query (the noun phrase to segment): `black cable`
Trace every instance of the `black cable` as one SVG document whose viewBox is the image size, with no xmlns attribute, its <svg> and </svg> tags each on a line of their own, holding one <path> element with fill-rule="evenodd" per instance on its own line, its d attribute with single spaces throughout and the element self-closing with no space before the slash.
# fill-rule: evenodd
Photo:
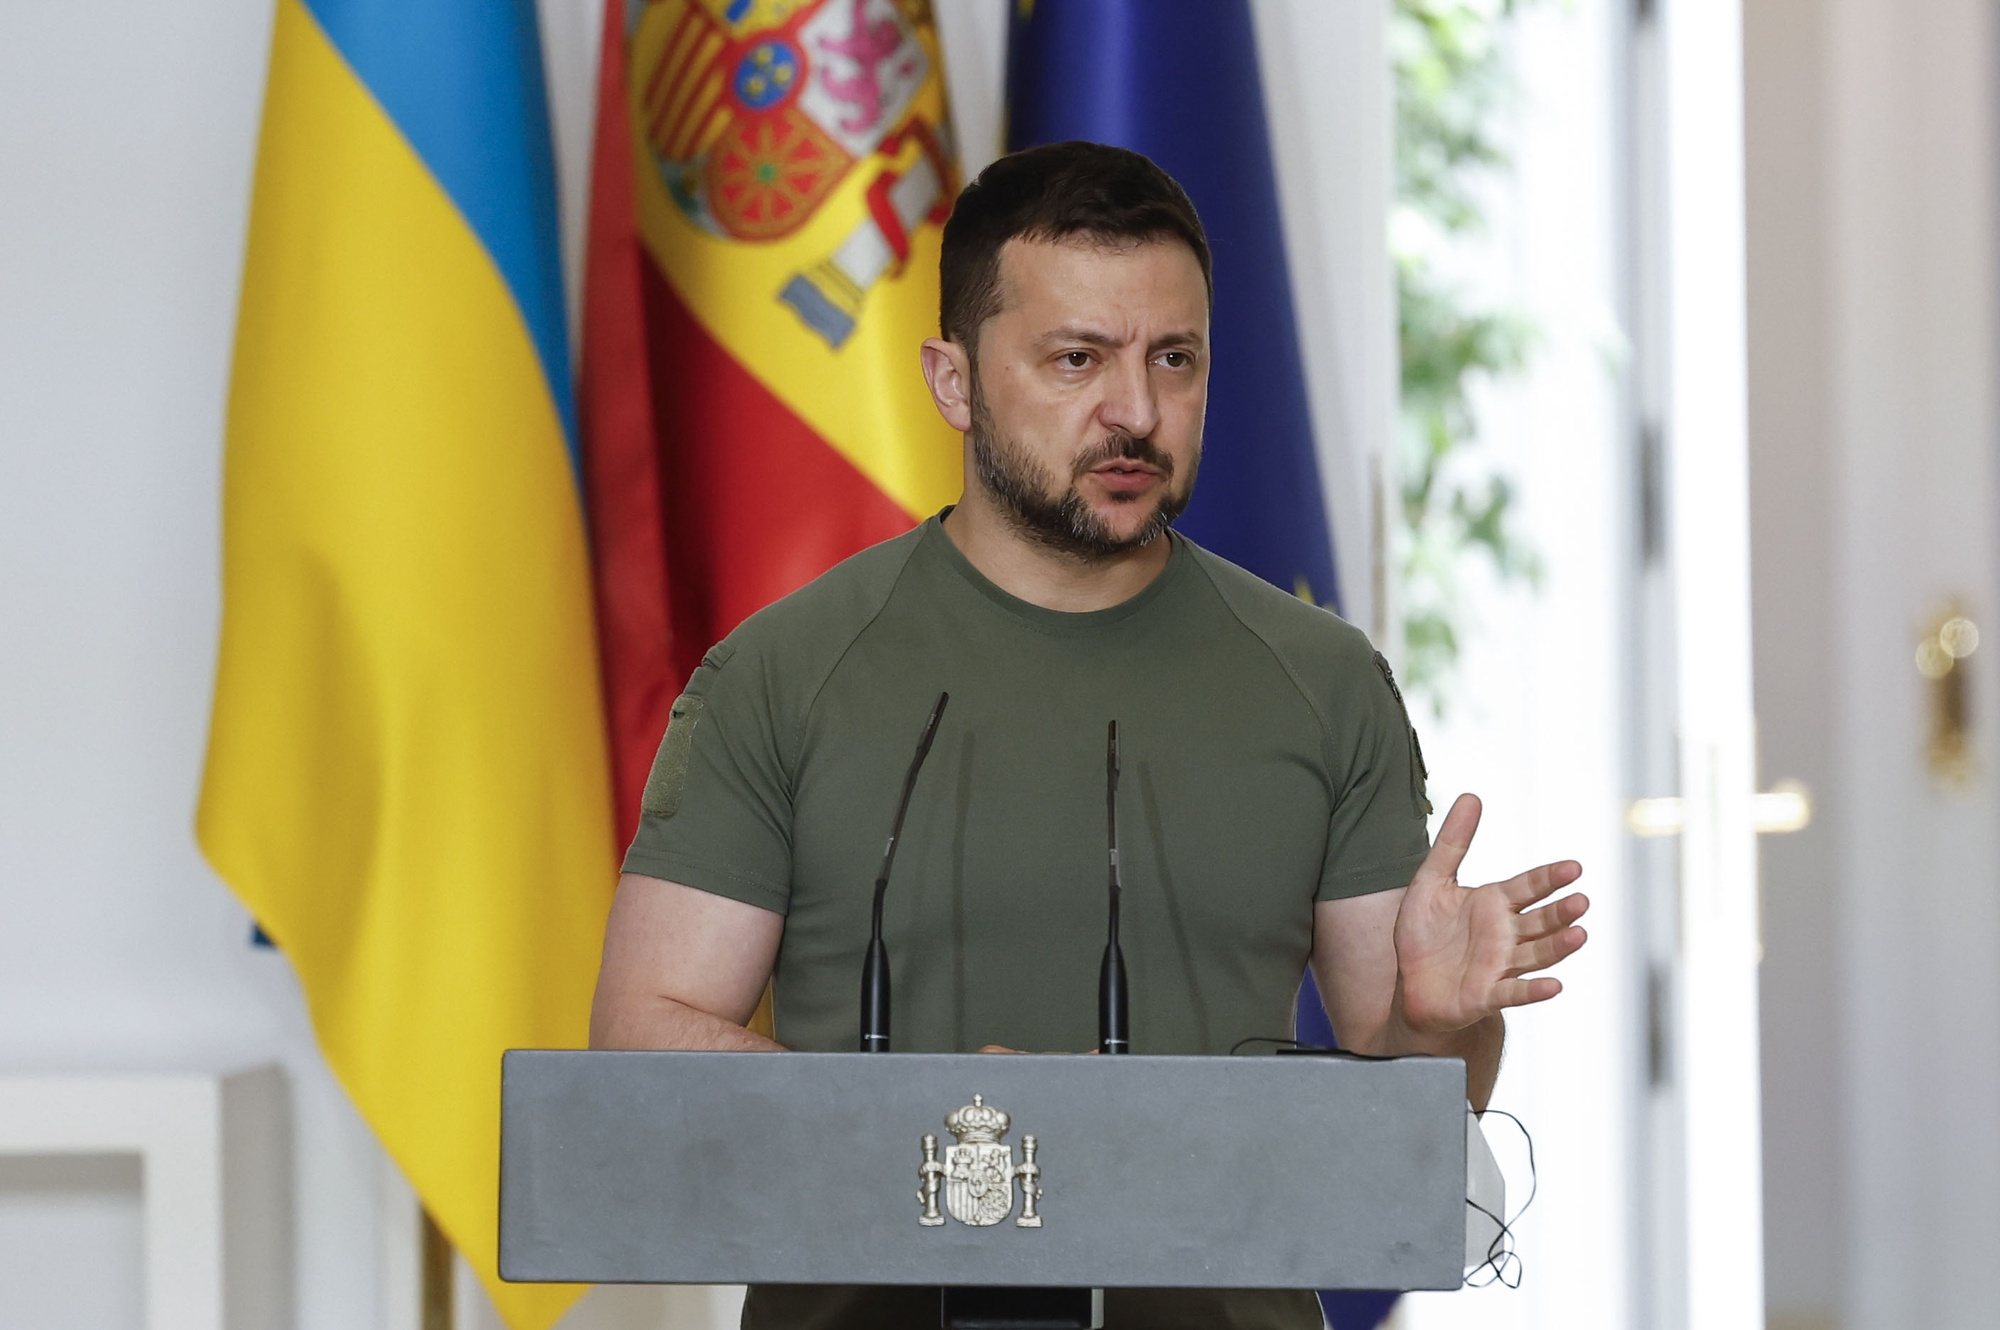
<svg viewBox="0 0 2000 1330">
<path fill-rule="evenodd" d="M 1298 1040 L 1291 1038 L 1280 1038 L 1261 1036 L 1248 1036 L 1237 1041 L 1228 1051 L 1228 1056 L 1236 1056 L 1247 1044 L 1256 1043 L 1267 1043 L 1275 1045 L 1287 1045 L 1295 1048 L 1304 1046 Z"/>
<path fill-rule="evenodd" d="M 1496 1224 L 1498 1231 L 1487 1251 L 1486 1259 L 1465 1276 L 1463 1282 L 1466 1287 L 1485 1288 L 1497 1282 L 1510 1289 L 1519 1289 L 1522 1275 L 1520 1257 L 1512 1245 L 1512 1230 L 1505 1221 L 1468 1198 L 1467 1205 Z M 1484 1279 L 1478 1276 L 1489 1269 L 1493 1273 Z"/>
<path fill-rule="evenodd" d="M 1297 1039 L 1262 1036 L 1247 1036 L 1231 1046 L 1228 1055 L 1235 1056 L 1246 1044 L 1259 1043 L 1272 1044 L 1276 1053 L 1289 1053 L 1376 1062 L 1401 1060 L 1399 1055 L 1371 1055 L 1331 1046 L 1305 1042 Z"/>
<path fill-rule="evenodd" d="M 1538 1174 L 1531 1135 L 1518 1117 L 1503 1110 L 1489 1108 L 1484 1110 L 1469 1110 L 1477 1120 L 1489 1112 L 1507 1118 L 1521 1132 L 1526 1147 L 1530 1172 L 1530 1192 L 1511 1219 L 1503 1219 L 1467 1198 L 1467 1205 L 1495 1223 L 1498 1231 L 1488 1248 L 1486 1260 L 1465 1277 L 1466 1286 L 1477 1288 L 1488 1287 L 1497 1282 L 1510 1289 L 1517 1289 L 1521 1283 L 1523 1264 L 1515 1247 L 1513 1226 L 1519 1222 L 1535 1199 L 1538 1188 Z M 1490 1276 L 1479 1279 L 1480 1273 L 1491 1270 Z"/>
</svg>

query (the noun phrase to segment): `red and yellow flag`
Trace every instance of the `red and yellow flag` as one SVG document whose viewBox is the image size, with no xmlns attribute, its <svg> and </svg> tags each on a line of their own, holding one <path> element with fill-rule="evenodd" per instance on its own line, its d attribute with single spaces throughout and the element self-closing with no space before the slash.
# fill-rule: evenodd
<svg viewBox="0 0 2000 1330">
<path fill-rule="evenodd" d="M 918 343 L 936 330 L 939 229 L 957 189 L 940 54 L 927 0 L 657 0 L 607 6 L 586 281 L 582 412 L 600 627 L 621 833 L 630 836 L 644 779 L 673 695 L 707 648 L 748 615 L 854 552 L 904 530 L 957 495 L 961 442 L 935 414 L 918 368 Z"/>
</svg>

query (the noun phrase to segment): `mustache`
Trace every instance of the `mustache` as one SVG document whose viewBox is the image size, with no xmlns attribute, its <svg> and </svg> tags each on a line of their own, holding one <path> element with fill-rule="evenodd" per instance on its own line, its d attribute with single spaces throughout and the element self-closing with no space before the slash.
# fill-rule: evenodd
<svg viewBox="0 0 2000 1330">
<path fill-rule="evenodd" d="M 1112 461 L 1127 460 L 1142 462 L 1156 469 L 1167 479 L 1172 479 L 1175 470 L 1173 459 L 1147 439 L 1125 434 L 1115 434 L 1089 449 L 1078 458 L 1073 468 L 1073 478 L 1078 478 Z"/>
</svg>

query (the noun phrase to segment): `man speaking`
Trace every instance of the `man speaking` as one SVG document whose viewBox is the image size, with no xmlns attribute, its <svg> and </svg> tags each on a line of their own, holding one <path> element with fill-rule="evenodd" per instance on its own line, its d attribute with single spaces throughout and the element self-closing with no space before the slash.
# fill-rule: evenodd
<svg viewBox="0 0 2000 1330">
<path fill-rule="evenodd" d="M 1144 156 L 1075 141 L 1004 156 L 964 189 L 943 232 L 940 334 L 920 349 L 935 407 L 965 437 L 962 499 L 909 533 L 863 552 L 750 619 L 708 653 L 671 711 L 608 926 L 590 1037 L 596 1048 L 841 1051 L 854 1047 L 856 991 L 878 863 L 915 742 L 941 691 L 952 697 L 907 813 L 883 930 L 897 965 L 892 1025 L 902 1051 L 1083 1050 L 1094 1045 L 1103 914 L 1105 726 L 1119 724 L 1122 917 L 1134 1053 L 1224 1055 L 1243 1039 L 1288 1035 L 1295 990 L 1310 963 L 1342 1045 L 1359 1052 L 1463 1057 L 1473 1104 L 1483 1107 L 1499 1068 L 1503 1008 L 1553 998 L 1561 984 L 1543 972 L 1584 945 L 1581 893 L 1542 903 L 1581 874 L 1568 860 L 1472 890 L 1455 878 L 1480 816 L 1476 798 L 1461 796 L 1430 846 L 1422 753 L 1386 664 L 1359 629 L 1252 576 L 1171 531 L 1197 482 L 1209 371 L 1210 253 L 1185 192 Z M 1107 1290 L 1106 1327 L 1319 1327 L 1311 1292 Z M 753 1287 L 745 1326 L 935 1327 L 935 1289 Z M 773 986 L 775 1042 L 745 1028 L 768 982 Z"/>
</svg>

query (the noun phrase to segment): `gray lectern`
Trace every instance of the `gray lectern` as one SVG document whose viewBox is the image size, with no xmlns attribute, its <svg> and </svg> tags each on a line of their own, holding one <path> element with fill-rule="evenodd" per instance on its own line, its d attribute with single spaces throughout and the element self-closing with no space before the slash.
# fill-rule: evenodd
<svg viewBox="0 0 2000 1330">
<path fill-rule="evenodd" d="M 1464 1064 L 1456 1059 L 1349 1060 L 1301 1056 L 1236 1058 L 882 1054 L 618 1053 L 512 1050 L 504 1058 L 499 1274 L 512 1281 L 871 1284 L 1070 1289 L 1158 1287 L 1457 1289 L 1466 1264 L 1469 1140 Z"/>
</svg>

